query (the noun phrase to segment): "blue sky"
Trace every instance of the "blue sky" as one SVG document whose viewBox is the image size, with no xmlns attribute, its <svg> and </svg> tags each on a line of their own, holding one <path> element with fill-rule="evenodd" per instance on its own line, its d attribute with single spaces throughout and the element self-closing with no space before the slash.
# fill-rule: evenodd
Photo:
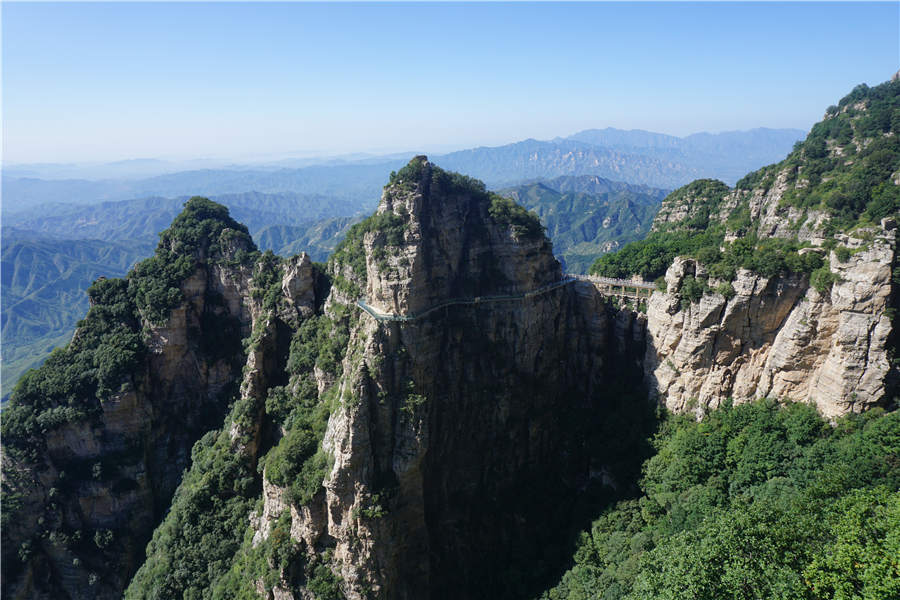
<svg viewBox="0 0 900 600">
<path fill-rule="evenodd" d="M 857 83 L 878 84 L 900 68 L 900 9 L 898 3 L 779 3 L 373 4 L 296 4 L 178 3 L 22 4 L 2 2 L 3 152 L 7 162 L 113 160 L 139 157 L 240 157 L 315 152 L 436 150 L 501 144 L 530 137 L 546 139 L 593 127 L 639 128 L 679 135 L 765 126 L 807 128 Z"/>
</svg>

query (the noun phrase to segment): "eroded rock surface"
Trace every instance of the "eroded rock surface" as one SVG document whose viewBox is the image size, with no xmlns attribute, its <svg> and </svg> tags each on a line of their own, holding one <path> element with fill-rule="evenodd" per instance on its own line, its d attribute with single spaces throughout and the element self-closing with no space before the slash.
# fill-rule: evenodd
<svg viewBox="0 0 900 600">
<path fill-rule="evenodd" d="M 769 279 L 741 269 L 732 285 L 736 293 L 729 301 L 719 294 L 705 294 L 699 302 L 683 306 L 677 291 L 686 275 L 693 275 L 698 267 L 691 259 L 677 259 L 666 273 L 667 293 L 655 293 L 648 305 L 648 346 L 645 364 L 646 376 L 653 392 L 673 411 L 713 408 L 729 397 L 738 402 L 765 397 L 814 403 L 824 415 L 831 417 L 863 410 L 884 401 L 893 381 L 888 342 L 891 334 L 892 268 L 896 263 L 896 230 L 888 225 L 862 239 L 845 235 L 841 241 L 855 252 L 844 264 L 831 252 L 830 267 L 839 280 L 822 294 L 809 285 L 808 277 L 797 275 Z"/>
<path fill-rule="evenodd" d="M 311 550 L 328 548 L 347 598 L 462 598 L 501 584 L 496 572 L 540 553 L 540 545 L 553 537 L 554 518 L 547 501 L 568 505 L 590 473 L 582 435 L 571 421 L 590 410 L 601 389 L 608 326 L 603 302 L 590 284 L 574 283 L 531 296 L 524 295 L 563 278 L 544 235 L 528 238 L 490 216 L 490 196 L 482 191 L 445 182 L 424 160 L 419 178 L 411 184 L 387 187 L 377 214 L 388 215 L 403 241 L 395 246 L 381 247 L 382 231 L 365 234 L 366 293 L 371 304 L 386 312 L 414 315 L 450 299 L 513 295 L 515 299 L 450 306 L 413 321 L 382 323 L 363 313 L 352 331 L 338 396 L 344 400 L 330 420 L 323 445 L 335 459 L 323 493 L 306 506 L 291 506 L 292 536 Z M 262 537 L 283 509 L 283 495 L 271 490 L 256 528 Z M 549 480 L 556 491 L 536 495 L 528 491 Z"/>
</svg>

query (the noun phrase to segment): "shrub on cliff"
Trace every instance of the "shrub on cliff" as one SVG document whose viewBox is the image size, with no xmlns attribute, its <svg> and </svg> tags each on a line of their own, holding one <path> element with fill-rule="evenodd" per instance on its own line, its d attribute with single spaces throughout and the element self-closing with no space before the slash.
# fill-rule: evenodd
<svg viewBox="0 0 900 600">
<path fill-rule="evenodd" d="M 496 223 L 511 227 L 515 235 L 527 239 L 535 240 L 544 237 L 544 229 L 538 217 L 513 201 L 498 195 L 492 194 L 490 201 L 489 214 Z"/>
<path fill-rule="evenodd" d="M 56 349 L 39 369 L 29 371 L 18 382 L 8 405 L 3 412 L 2 435 L 4 446 L 9 452 L 28 460 L 34 460 L 43 446 L 45 432 L 66 423 L 87 418 L 100 410 L 100 402 L 119 390 L 120 385 L 145 352 L 135 305 L 128 291 L 127 281 L 120 279 L 100 279 L 87 290 L 93 304 L 84 320 L 79 321 L 77 334 L 68 346 Z"/>
</svg>

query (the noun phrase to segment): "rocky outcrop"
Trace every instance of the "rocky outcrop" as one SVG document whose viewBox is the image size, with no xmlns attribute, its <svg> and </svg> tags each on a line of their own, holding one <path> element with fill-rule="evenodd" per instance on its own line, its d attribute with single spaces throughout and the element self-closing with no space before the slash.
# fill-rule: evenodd
<svg viewBox="0 0 900 600">
<path fill-rule="evenodd" d="M 880 230 L 858 231 L 858 237 L 842 236 L 840 241 L 852 251 L 850 258 L 843 264 L 832 251 L 829 263 L 838 280 L 826 291 L 819 293 L 803 275 L 768 279 L 743 269 L 732 284 L 736 295 L 729 299 L 711 292 L 694 303 L 683 303 L 678 293 L 685 277 L 703 269 L 690 259 L 677 259 L 666 273 L 667 293 L 655 293 L 648 305 L 646 375 L 651 390 L 671 411 L 712 409 L 728 398 L 738 402 L 765 397 L 814 403 L 823 415 L 835 417 L 848 412 L 859 412 L 886 400 L 895 376 L 891 363 L 890 339 L 893 296 L 892 269 L 896 264 L 896 230 L 892 222 L 886 222 Z"/>
<path fill-rule="evenodd" d="M 255 249 L 249 239 L 225 225 L 214 253 L 209 240 L 184 258 L 196 265 L 190 275 L 179 283 L 180 299 L 160 324 L 141 314 L 144 348 L 140 359 L 109 396 L 77 399 L 94 409 L 87 417 L 71 418 L 46 428 L 36 460 L 24 460 L 21 452 L 11 455 L 4 446 L 3 463 L 4 500 L 15 501 L 3 509 L 16 515 L 15 521 L 4 520 L 4 596 L 27 598 L 119 598 L 143 559 L 145 546 L 156 526 L 168 510 L 174 492 L 191 462 L 191 447 L 206 432 L 221 426 L 227 409 L 241 388 L 245 395 L 260 394 L 264 400 L 267 387 L 276 384 L 290 336 L 279 338 L 279 322 L 294 322 L 315 310 L 315 279 L 309 258 L 305 254 L 288 261 L 281 284 L 284 313 L 277 318 L 263 308 L 264 300 L 255 280 L 263 276 L 260 265 L 234 257 L 249 256 Z M 245 352 L 241 342 L 255 330 L 266 333 L 250 353 L 244 375 Z M 254 457 L 262 436 L 259 422 L 246 448 L 237 449 Z M 159 279 L 139 283 L 151 287 Z M 168 241 L 172 248 L 179 249 L 178 242 Z"/>
<path fill-rule="evenodd" d="M 723 276 L 735 264 L 783 274 L 769 279 L 747 270 L 738 270 L 732 288 L 710 278 L 703 297 L 692 303 L 685 296 L 696 298 L 707 277 L 700 262 L 678 258 L 666 272 L 666 293 L 655 293 L 648 307 L 648 344 L 644 373 L 654 395 L 675 411 L 704 410 L 732 397 L 736 402 L 763 397 L 814 403 L 825 416 L 832 417 L 895 401 L 897 333 L 895 313 L 900 304 L 896 248 L 898 131 L 886 121 L 900 91 L 894 80 L 872 89 L 862 84 L 826 112 L 825 116 L 782 162 L 749 174 L 732 189 L 712 180 L 697 181 L 667 196 L 653 226 L 654 231 L 674 231 L 683 236 L 712 232 L 693 256 L 717 266 L 710 271 Z M 805 254 L 816 253 L 827 259 L 827 267 L 817 267 Z M 709 241 L 724 238 L 721 261 Z M 785 258 L 783 267 L 769 259 L 776 254 Z M 686 280 L 690 292 L 681 293 Z M 710 290 L 725 291 L 728 298 Z"/>
<path fill-rule="evenodd" d="M 180 286 L 185 300 L 172 310 L 164 325 L 148 325 L 146 356 L 141 365 L 122 382 L 121 390 L 99 403 L 100 411 L 96 418 L 65 423 L 47 433 L 44 459 L 34 467 L 10 464 L 8 455 L 4 457 L 4 480 L 31 500 L 33 510 L 16 511 L 34 515 L 34 521 L 14 530 L 5 530 L 4 547 L 27 545 L 25 572 L 16 582 L 4 580 L 4 590 L 16 597 L 91 598 L 119 597 L 142 557 L 143 551 L 153 529 L 167 509 L 173 493 L 190 461 L 190 448 L 199 436 L 221 421 L 231 393 L 241 374 L 240 334 L 249 330 L 252 318 L 248 301 L 249 270 L 227 269 L 204 263 Z M 230 342 L 230 347 L 211 348 L 206 342 L 209 338 Z M 23 478 L 19 468 L 33 469 L 33 481 Z"/>
<path fill-rule="evenodd" d="M 546 236 L 518 236 L 507 225 L 493 225 L 484 189 L 457 185 L 448 177 L 432 177 L 430 163 L 424 162 L 421 178 L 417 181 L 391 186 L 386 189 L 376 215 L 386 218 L 396 235 L 402 235 L 402 244 L 388 254 L 384 249 L 386 233 L 382 230 L 370 232 L 365 241 L 367 280 L 366 296 L 372 304 L 390 312 L 416 314 L 449 299 L 474 297 L 484 295 L 521 293 L 561 279 L 561 268 L 553 256 Z"/>
<path fill-rule="evenodd" d="M 574 283 L 528 296 L 562 277 L 545 237 L 525 238 L 490 214 L 491 196 L 475 186 L 451 184 L 425 160 L 413 185 L 401 182 L 386 187 L 376 218 L 403 235 L 394 245 L 384 245 L 385 230 L 372 229 L 362 239 L 366 258 L 366 294 L 370 304 L 386 312 L 414 315 L 454 298 L 485 298 L 482 303 L 453 305 L 411 321 L 380 322 L 361 312 L 352 331 L 337 395 L 343 400 L 329 421 L 323 445 L 334 461 L 322 494 L 306 506 L 291 506 L 291 536 L 311 553 L 327 551 L 346 598 L 454 598 L 505 592 L 500 574 L 536 557 L 565 528 L 556 520 L 591 475 L 584 434 L 574 422 L 588 423 L 602 390 L 608 326 L 605 305 L 591 284 Z M 263 539 L 284 508 L 284 497 L 268 483 L 264 510 L 256 522 L 257 539 Z M 548 486 L 552 489 L 533 495 L 532 485 Z M 337 309 L 334 296 L 325 312 Z M 488 301 L 499 294 L 513 299 Z"/>
</svg>

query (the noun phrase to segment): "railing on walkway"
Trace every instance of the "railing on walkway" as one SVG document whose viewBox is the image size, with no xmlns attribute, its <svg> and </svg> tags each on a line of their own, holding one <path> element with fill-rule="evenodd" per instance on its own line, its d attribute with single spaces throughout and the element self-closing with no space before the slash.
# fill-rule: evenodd
<svg viewBox="0 0 900 600">
<path fill-rule="evenodd" d="M 642 300 L 649 298 L 656 288 L 656 284 L 637 280 L 639 281 L 595 276 L 577 276 L 579 280 L 585 281 L 594 285 L 601 294 L 608 296 L 613 296 L 625 299 Z"/>
<path fill-rule="evenodd" d="M 582 276 L 573 276 L 580 280 L 587 281 L 594 283 L 598 283 L 616 286 L 636 288 L 651 290 L 652 291 L 656 287 L 654 283 L 641 281 L 629 280 L 587 275 L 589 276 Z"/>
<path fill-rule="evenodd" d="M 362 309 L 379 322 L 406 322 L 418 320 L 438 310 L 456 305 L 475 305 L 484 303 L 521 300 L 537 296 L 577 281 L 586 281 L 596 286 L 601 294 L 641 300 L 648 298 L 655 288 L 655 284 L 651 283 L 594 276 L 575 276 L 569 275 L 563 279 L 524 293 L 509 295 L 492 295 L 469 298 L 456 298 L 447 300 L 418 313 L 407 314 L 403 315 L 391 313 L 384 313 L 369 305 L 361 297 L 356 304 Z"/>
<path fill-rule="evenodd" d="M 546 293 L 577 281 L 575 277 L 566 277 L 566 278 L 524 293 L 509 295 L 492 295 L 469 298 L 456 298 L 447 300 L 418 313 L 403 315 L 381 312 L 367 304 L 362 298 L 357 301 L 357 305 L 379 322 L 396 321 L 405 322 L 418 320 L 438 310 L 455 305 L 473 305 L 494 302 L 522 300 Z"/>
</svg>

